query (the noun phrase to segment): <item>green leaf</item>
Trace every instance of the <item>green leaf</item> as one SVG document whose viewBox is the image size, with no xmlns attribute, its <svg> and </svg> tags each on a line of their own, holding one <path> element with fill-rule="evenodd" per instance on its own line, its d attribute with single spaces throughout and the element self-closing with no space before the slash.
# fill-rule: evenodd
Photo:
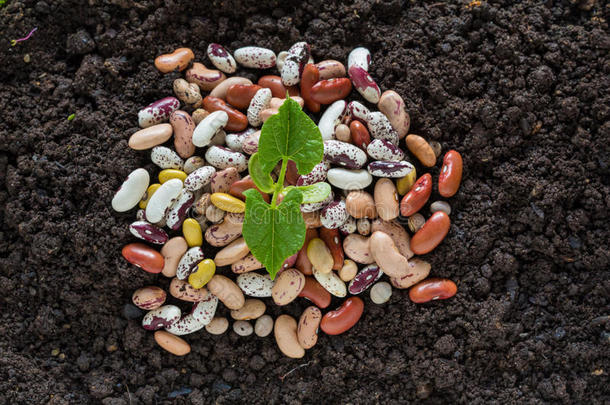
<svg viewBox="0 0 610 405">
<path fill-rule="evenodd" d="M 269 173 L 281 159 L 292 160 L 296 163 L 298 173 L 302 175 L 309 173 L 323 158 L 324 146 L 320 131 L 316 124 L 302 111 L 300 105 L 289 97 L 279 109 L 279 113 L 272 116 L 263 124 L 258 149 L 261 164 L 265 172 Z"/>
<path fill-rule="evenodd" d="M 303 204 L 310 203 L 315 203 L 320 202 L 326 199 L 330 195 L 331 191 L 331 187 L 328 183 L 324 182 L 320 182 L 312 185 L 304 186 L 300 186 L 296 188 L 301 191 L 303 195 Z"/>
<path fill-rule="evenodd" d="M 258 153 L 253 154 L 249 160 L 248 165 L 249 173 L 256 186 L 262 191 L 266 193 L 270 193 L 274 192 L 274 184 L 273 180 L 270 175 L 270 172 L 265 172 L 260 162 L 260 157 Z"/>
<path fill-rule="evenodd" d="M 281 203 L 273 208 L 265 202 L 258 191 L 251 189 L 245 191 L 246 199 L 246 208 L 243 229 L 243 237 L 252 254 L 265 266 L 271 277 L 273 279 L 286 259 L 300 250 L 305 240 L 306 227 L 299 207 L 302 201 L 302 192 L 297 189 L 290 190 Z"/>
</svg>

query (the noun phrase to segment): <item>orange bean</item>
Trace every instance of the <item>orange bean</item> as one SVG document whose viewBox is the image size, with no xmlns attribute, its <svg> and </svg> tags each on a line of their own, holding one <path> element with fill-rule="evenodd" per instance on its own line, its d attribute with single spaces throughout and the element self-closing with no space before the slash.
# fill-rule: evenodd
<svg viewBox="0 0 610 405">
<path fill-rule="evenodd" d="M 262 87 L 271 89 L 273 98 L 274 97 L 285 99 L 287 90 L 289 91 L 290 96 L 298 96 L 299 94 L 298 87 L 292 86 L 287 89 L 283 84 L 280 76 L 272 75 L 265 75 L 259 79 L 257 84 Z"/>
<path fill-rule="evenodd" d="M 351 79 L 345 78 L 333 78 L 333 79 L 318 81 L 311 89 L 311 96 L 312 100 L 321 104 L 330 104 L 335 101 L 343 99 L 348 96 L 352 89 Z"/>
<path fill-rule="evenodd" d="M 370 135 L 368 130 L 364 124 L 357 120 L 353 120 L 350 124 L 350 128 L 351 136 L 353 144 L 366 151 L 367 146 L 371 141 Z"/>
<path fill-rule="evenodd" d="M 306 64 L 301 77 L 300 86 L 301 94 L 305 102 L 307 109 L 314 113 L 320 112 L 320 104 L 312 100 L 311 93 L 312 86 L 313 86 L 318 82 L 319 78 L 319 70 L 315 65 L 311 64 Z"/>
<path fill-rule="evenodd" d="M 183 356 L 187 354 L 191 351 L 191 347 L 185 340 L 166 331 L 159 330 L 154 333 L 154 338 L 158 345 L 172 354 L 179 356 Z"/>
<path fill-rule="evenodd" d="M 435 213 L 429 218 L 421 229 L 412 237 L 410 245 L 413 252 L 418 255 L 422 255 L 430 252 L 436 248 L 442 241 L 448 233 L 450 226 L 450 220 L 447 214 L 441 211 Z"/>
<path fill-rule="evenodd" d="M 203 101 L 204 107 L 208 112 L 221 111 L 225 111 L 229 117 L 228 122 L 225 128 L 228 131 L 237 132 L 245 130 L 248 125 L 248 120 L 246 115 L 227 105 L 223 99 L 210 96 L 206 96 Z"/>
<path fill-rule="evenodd" d="M 410 191 L 403 197 L 400 205 L 401 215 L 407 217 L 415 214 L 423 207 L 430 197 L 432 190 L 432 178 L 430 174 L 426 173 L 417 180 Z"/>
<path fill-rule="evenodd" d="M 257 85 L 251 84 L 235 84 L 230 87 L 227 91 L 226 97 L 226 101 L 231 105 L 238 109 L 244 110 L 248 108 L 252 99 L 257 91 L 263 87 Z"/>
<path fill-rule="evenodd" d="M 181 71 L 185 69 L 188 65 L 194 58 L 194 54 L 192 50 L 188 48 L 179 48 L 168 54 L 164 54 L 159 56 L 155 59 L 154 64 L 157 69 L 163 73 L 167 73 L 171 72 L 175 70 Z"/>
<path fill-rule="evenodd" d="M 329 306 L 331 301 L 331 296 L 329 292 L 319 283 L 312 277 L 306 275 L 305 280 L 305 285 L 303 289 L 299 294 L 299 297 L 303 297 L 308 299 L 314 304 L 318 307 L 323 309 Z"/>
<path fill-rule="evenodd" d="M 335 270 L 339 270 L 343 267 L 344 261 L 344 254 L 342 246 L 342 241 L 340 235 L 339 229 L 329 229 L 322 226 L 319 231 L 319 237 L 323 240 L 330 251 L 334 261 L 333 268 Z"/>
<path fill-rule="evenodd" d="M 270 198 L 268 194 L 264 193 L 258 189 L 249 175 L 241 179 L 232 183 L 229 191 L 230 194 L 245 201 L 245 196 L 243 192 L 249 189 L 256 188 L 262 196 L 264 200 L 268 203 L 270 202 Z"/>
<path fill-rule="evenodd" d="M 407 147 L 412 154 L 415 155 L 422 164 L 427 167 L 433 167 L 436 162 L 436 156 L 433 149 L 427 141 L 423 138 L 421 136 L 410 134 L 405 139 Z"/>
<path fill-rule="evenodd" d="M 450 197 L 456 194 L 459 188 L 461 182 L 463 166 L 463 161 L 460 153 L 454 150 L 450 150 L 444 155 L 443 164 L 439 176 L 438 184 L 439 192 L 443 197 Z"/>
<path fill-rule="evenodd" d="M 452 281 L 447 279 L 437 278 L 431 278 L 421 282 L 412 287 L 409 292 L 409 297 L 413 303 L 424 303 L 432 300 L 443 299 L 447 299 L 453 297 L 457 292 L 457 285 Z"/>
<path fill-rule="evenodd" d="M 304 244 L 300 251 L 298 252 L 297 259 L 295 263 L 295 267 L 300 270 L 303 274 L 308 275 L 312 275 L 312 265 L 307 255 L 307 247 L 311 239 L 318 238 L 318 232 L 316 228 L 310 228 L 306 230 L 306 235 Z"/>
<path fill-rule="evenodd" d="M 164 258 L 159 252 L 141 243 L 132 243 L 123 247 L 122 252 L 123 257 L 130 263 L 150 273 L 159 273 L 163 270 L 164 264 Z"/>
<path fill-rule="evenodd" d="M 324 315 L 320 324 L 320 328 L 328 335 L 336 335 L 344 333 L 355 325 L 362 315 L 364 308 L 364 304 L 361 298 L 355 297 L 350 297 L 344 301 L 344 302 L 337 310 L 328 312 Z"/>
</svg>

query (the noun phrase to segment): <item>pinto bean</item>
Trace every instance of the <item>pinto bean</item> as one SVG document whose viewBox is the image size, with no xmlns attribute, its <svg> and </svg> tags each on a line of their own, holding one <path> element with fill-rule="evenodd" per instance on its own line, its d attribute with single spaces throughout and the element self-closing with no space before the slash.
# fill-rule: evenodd
<svg viewBox="0 0 610 405">
<path fill-rule="evenodd" d="M 336 60 L 325 60 L 315 64 L 319 71 L 319 80 L 324 80 L 333 78 L 346 77 L 346 70 L 344 65 L 340 62 Z"/>
<path fill-rule="evenodd" d="M 282 271 L 276 279 L 272 289 L 272 297 L 275 303 L 279 306 L 287 305 L 295 299 L 296 299 L 304 287 L 305 283 L 305 277 L 301 272 L 296 269 L 288 269 L 283 271 Z"/>
<path fill-rule="evenodd" d="M 327 335 L 338 335 L 344 333 L 355 325 L 362 315 L 364 308 L 364 302 L 359 297 L 350 297 L 344 301 L 344 302 L 337 310 L 326 313 L 321 320 L 320 327 Z"/>
<path fill-rule="evenodd" d="M 299 320 L 297 331 L 298 343 L 305 349 L 309 349 L 317 344 L 318 336 L 318 329 L 322 316 L 320 309 L 314 306 L 310 306 L 304 310 Z"/>
<path fill-rule="evenodd" d="M 397 288 L 401 289 L 405 289 L 410 287 L 420 281 L 424 279 L 429 275 L 431 267 L 429 263 L 418 258 L 412 258 L 408 264 L 408 270 L 407 274 L 401 277 L 395 278 L 394 277 L 390 279 L 392 285 Z"/>
<path fill-rule="evenodd" d="M 400 139 L 404 138 L 408 132 L 410 125 L 410 118 L 405 109 L 405 104 L 401 96 L 393 90 L 387 90 L 382 94 L 378 103 L 378 109 L 385 114 L 398 134 Z"/>
<path fill-rule="evenodd" d="M 236 320 L 249 320 L 256 319 L 263 315 L 266 309 L 266 306 L 264 302 L 258 299 L 246 299 L 243 307 L 237 310 L 231 310 L 231 317 Z"/>
<path fill-rule="evenodd" d="M 329 229 L 322 226 L 319 231 L 320 239 L 323 240 L 326 245 L 330 251 L 333 259 L 333 263 L 332 270 L 338 270 L 343 267 L 344 257 L 341 238 L 340 233 L 338 229 Z"/>
<path fill-rule="evenodd" d="M 314 278 L 306 275 L 305 279 L 305 283 L 304 287 L 298 295 L 311 301 L 315 305 L 320 308 L 324 309 L 330 305 L 331 300 L 331 296 L 329 292 Z"/>
<path fill-rule="evenodd" d="M 228 308 L 234 310 L 240 309 L 244 305 L 245 301 L 244 295 L 238 285 L 230 279 L 222 275 L 216 274 L 212 278 L 207 284 L 207 287 L 211 293 L 215 295 Z"/>
<path fill-rule="evenodd" d="M 450 225 L 450 221 L 449 216 L 445 213 L 441 211 L 435 213 L 428 219 L 424 225 L 413 237 L 410 245 L 413 252 L 418 255 L 422 255 L 430 252 L 436 248 L 443 240 L 449 231 Z"/>
<path fill-rule="evenodd" d="M 463 166 L 463 162 L 460 153 L 454 150 L 450 150 L 444 155 L 443 164 L 439 176 L 438 184 L 439 192 L 443 197 L 450 197 L 456 194 L 459 188 L 461 182 Z"/>
<path fill-rule="evenodd" d="M 203 101 L 204 108 L 211 113 L 215 111 L 224 111 L 228 116 L 228 121 L 225 127 L 226 131 L 237 132 L 245 130 L 248 125 L 248 119 L 244 114 L 226 104 L 222 99 L 210 96 L 206 96 Z"/>
<path fill-rule="evenodd" d="M 186 71 L 185 77 L 188 82 L 197 84 L 201 90 L 206 91 L 210 91 L 214 89 L 217 85 L 226 79 L 226 75 L 219 70 L 209 69 L 200 63 L 194 63 L 190 69 Z"/>
<path fill-rule="evenodd" d="M 173 278 L 170 283 L 169 290 L 170 294 L 174 297 L 181 300 L 191 302 L 198 302 L 203 300 L 207 297 L 208 293 L 207 288 L 201 288 L 197 289 L 190 285 L 187 281 L 181 280 L 177 278 Z"/>
<path fill-rule="evenodd" d="M 149 310 L 155 309 L 161 306 L 165 302 L 166 298 L 166 292 L 160 288 L 155 286 L 148 286 L 136 290 L 132 296 L 132 302 L 138 307 L 142 309 Z"/>
<path fill-rule="evenodd" d="M 406 217 L 411 216 L 418 212 L 423 207 L 430 197 L 432 190 L 432 178 L 430 174 L 426 173 L 417 180 L 410 191 L 402 199 L 400 206 L 401 215 Z"/>
<path fill-rule="evenodd" d="M 310 94 L 312 100 L 318 103 L 326 105 L 332 103 L 337 100 L 343 99 L 348 96 L 352 89 L 351 81 L 347 78 L 333 78 L 335 79 L 321 80 L 311 87 Z"/>
<path fill-rule="evenodd" d="M 417 135 L 411 134 L 406 137 L 406 144 L 410 152 L 417 157 L 417 158 L 424 166 L 429 167 L 433 167 L 436 162 L 436 156 L 433 149 L 430 145 L 425 139 Z"/>
<path fill-rule="evenodd" d="M 320 103 L 313 100 L 311 92 L 312 92 L 312 87 L 318 82 L 320 74 L 318 69 L 315 65 L 311 64 L 307 64 L 304 68 L 300 83 L 300 91 L 305 103 L 307 109 L 314 113 L 318 113 L 320 110 Z"/>
<path fill-rule="evenodd" d="M 390 236 L 394 242 L 400 253 L 408 259 L 412 257 L 413 253 L 410 248 L 410 238 L 404 227 L 396 220 L 386 221 L 378 218 L 372 221 L 371 228 L 371 232 L 380 231 Z"/>
<path fill-rule="evenodd" d="M 457 291 L 457 285 L 452 281 L 447 279 L 437 278 L 431 278 L 421 282 L 412 287 L 409 292 L 409 297 L 413 303 L 423 303 L 439 299 L 447 299 L 453 297 Z"/>
<path fill-rule="evenodd" d="M 194 54 L 192 50 L 188 48 L 177 48 L 171 53 L 167 54 L 163 54 L 157 57 L 154 62 L 155 67 L 162 73 L 167 73 L 171 72 L 175 70 L 181 71 L 185 69 L 194 58 Z"/>
</svg>

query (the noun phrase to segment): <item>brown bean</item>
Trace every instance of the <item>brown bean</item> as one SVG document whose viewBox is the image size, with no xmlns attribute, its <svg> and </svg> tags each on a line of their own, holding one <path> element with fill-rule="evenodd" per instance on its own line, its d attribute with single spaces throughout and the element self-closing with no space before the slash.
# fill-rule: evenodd
<svg viewBox="0 0 610 405">
<path fill-rule="evenodd" d="M 154 62 L 155 67 L 162 73 L 167 73 L 171 72 L 175 70 L 181 71 L 185 69 L 194 58 L 194 54 L 192 50 L 188 48 L 178 48 L 169 54 L 163 54 L 157 57 Z"/>
<path fill-rule="evenodd" d="M 331 295 L 315 278 L 307 276 L 305 279 L 305 284 L 303 290 L 299 293 L 299 297 L 305 298 L 311 301 L 315 305 L 320 308 L 324 309 L 330 305 L 331 299 Z"/>
<path fill-rule="evenodd" d="M 295 263 L 295 267 L 300 270 L 303 274 L 308 275 L 312 275 L 312 266 L 311 262 L 308 257 L 307 252 L 308 245 L 311 240 L 318 237 L 318 232 L 315 228 L 307 229 L 306 234 L 305 241 L 303 246 L 297 254 L 297 258 Z"/>
<path fill-rule="evenodd" d="M 347 195 L 345 203 L 347 211 L 353 218 L 377 218 L 377 212 L 375 206 L 375 202 L 371 194 L 362 190 L 357 191 L 352 191 Z"/>
<path fill-rule="evenodd" d="M 314 85 L 318 82 L 319 78 L 319 73 L 318 69 L 315 65 L 311 64 L 306 64 L 301 77 L 300 86 L 301 94 L 307 107 L 307 109 L 314 113 L 320 112 L 320 103 L 314 101 L 311 96 L 311 90 Z"/>
<path fill-rule="evenodd" d="M 436 156 L 431 146 L 425 139 L 417 135 L 411 134 L 406 137 L 406 144 L 410 152 L 417 157 L 417 158 L 424 166 L 429 167 L 433 167 L 436 162 Z"/>
<path fill-rule="evenodd" d="M 298 343 L 305 349 L 310 349 L 317 343 L 318 337 L 318 329 L 322 316 L 320 309 L 314 306 L 310 306 L 304 310 L 299 320 L 297 331 Z"/>
<path fill-rule="evenodd" d="M 305 223 L 307 227 L 307 229 L 313 229 L 318 228 L 322 226 L 320 214 L 320 211 L 316 211 L 314 212 L 302 213 L 303 218 Z"/>
<path fill-rule="evenodd" d="M 393 90 L 387 90 L 382 94 L 378 103 L 378 108 L 389 120 L 392 126 L 398 134 L 400 140 L 407 135 L 410 125 L 410 118 L 405 108 L 405 104 L 401 96 Z"/>
<path fill-rule="evenodd" d="M 160 273 L 164 266 L 164 260 L 162 255 L 155 250 L 141 243 L 131 243 L 124 246 L 122 252 L 123 257 L 130 263 L 150 273 Z"/>
<path fill-rule="evenodd" d="M 370 135 L 366 125 L 357 120 L 354 120 L 349 124 L 351 133 L 352 143 L 360 148 L 365 151 L 367 150 L 367 146 L 371 141 Z"/>
<path fill-rule="evenodd" d="M 456 150 L 450 150 L 444 155 L 443 164 L 439 176 L 439 182 L 438 186 L 439 192 L 443 197 L 450 197 L 456 194 L 459 188 L 461 182 L 463 166 L 462 156 Z"/>
<path fill-rule="evenodd" d="M 289 93 L 290 96 L 298 96 L 298 88 L 292 86 L 287 89 L 283 84 L 280 76 L 272 75 L 265 75 L 259 79 L 257 84 L 262 87 L 271 89 L 273 97 L 285 98 L 288 90 L 290 90 Z"/>
<path fill-rule="evenodd" d="M 342 242 L 339 229 L 329 229 L 322 226 L 319 230 L 320 239 L 322 239 L 330 251 L 334 261 L 332 269 L 334 270 L 338 270 L 342 268 L 344 260 L 344 255 L 343 251 Z"/>
<path fill-rule="evenodd" d="M 214 259 L 215 264 L 219 267 L 233 264 L 244 257 L 250 252 L 248 247 L 243 237 L 234 241 L 219 251 L 216 255 Z"/>
<path fill-rule="evenodd" d="M 195 124 L 192 118 L 187 112 L 180 110 L 175 110 L 170 116 L 170 124 L 172 125 L 174 136 L 174 147 L 179 156 L 185 159 L 192 156 L 195 152 L 195 146 L 192 141 L 193 132 L 195 128 Z"/>
<path fill-rule="evenodd" d="M 185 77 L 188 82 L 197 84 L 201 90 L 205 91 L 209 91 L 213 90 L 216 86 L 226 79 L 226 75 L 218 70 L 213 69 L 209 69 L 200 63 L 194 63 L 190 69 L 186 71 Z"/>
<path fill-rule="evenodd" d="M 231 86 L 228 90 L 226 96 L 226 101 L 237 109 L 244 110 L 248 109 L 249 106 L 252 99 L 258 90 L 259 90 L 263 87 L 257 85 L 251 84 L 237 84 Z"/>
<path fill-rule="evenodd" d="M 426 173 L 417 180 L 411 189 L 402 199 L 400 205 L 400 214 L 406 217 L 411 216 L 418 212 L 427 202 L 432 192 L 432 178 L 430 174 Z"/>
<path fill-rule="evenodd" d="M 224 81 L 219 84 L 211 91 L 209 95 L 213 97 L 219 98 L 225 100 L 228 89 L 233 85 L 238 84 L 252 84 L 252 81 L 248 79 L 243 77 L 234 76 L 228 78 Z"/>
<path fill-rule="evenodd" d="M 430 278 L 432 279 L 425 280 L 412 287 L 408 295 L 412 302 L 419 303 L 423 303 L 439 299 L 447 299 L 453 297 L 457 292 L 457 285 L 452 281 L 447 279 L 435 278 Z"/>
</svg>

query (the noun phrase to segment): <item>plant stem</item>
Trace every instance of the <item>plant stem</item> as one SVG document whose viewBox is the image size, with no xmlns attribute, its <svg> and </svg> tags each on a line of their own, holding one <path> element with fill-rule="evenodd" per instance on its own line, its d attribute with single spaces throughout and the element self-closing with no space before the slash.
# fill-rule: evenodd
<svg viewBox="0 0 610 405">
<path fill-rule="evenodd" d="M 287 165 L 288 161 L 285 159 L 283 159 L 279 177 L 278 178 L 278 182 L 277 180 L 275 190 L 274 192 L 271 203 L 271 208 L 275 208 L 277 200 L 279 193 L 283 188 L 283 187 L 285 176 L 287 169 Z"/>
</svg>

